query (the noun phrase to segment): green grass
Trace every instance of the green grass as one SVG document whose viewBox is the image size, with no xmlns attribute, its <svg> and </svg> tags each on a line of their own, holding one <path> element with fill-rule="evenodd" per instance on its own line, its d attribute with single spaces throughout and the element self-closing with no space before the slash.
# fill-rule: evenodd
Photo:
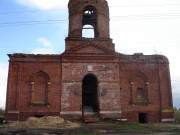
<svg viewBox="0 0 180 135">
<path fill-rule="evenodd" d="M 130 122 L 122 122 L 110 120 L 107 120 L 106 122 L 114 126 L 117 132 L 126 133 L 130 133 L 143 134 L 147 134 L 163 132 L 168 132 L 173 133 L 176 128 L 174 127 L 170 127 L 167 125 L 162 123 L 163 126 L 158 126 L 155 124 L 156 125 L 152 124 L 145 124 Z"/>
<path fill-rule="evenodd" d="M 175 110 L 175 117 L 176 121 L 180 121 L 180 110 Z"/>
<path fill-rule="evenodd" d="M 0 118 L 3 118 L 4 117 L 4 113 L 5 113 L 4 109 L 0 108 Z"/>
<path fill-rule="evenodd" d="M 144 124 L 129 122 L 121 122 L 117 123 L 117 129 L 123 132 L 128 133 L 151 133 L 157 130 L 156 128 L 148 126 L 149 125 Z"/>
<path fill-rule="evenodd" d="M 76 133 L 73 135 L 101 135 L 98 133 Z"/>
</svg>

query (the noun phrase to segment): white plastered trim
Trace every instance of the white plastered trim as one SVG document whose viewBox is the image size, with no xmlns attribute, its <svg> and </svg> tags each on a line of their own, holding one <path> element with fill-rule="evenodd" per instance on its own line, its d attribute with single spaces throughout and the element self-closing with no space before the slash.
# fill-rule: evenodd
<svg viewBox="0 0 180 135">
<path fill-rule="evenodd" d="M 80 111 L 61 111 L 60 114 L 75 115 L 80 115 L 78 114 L 82 115 L 82 112 Z"/>
</svg>

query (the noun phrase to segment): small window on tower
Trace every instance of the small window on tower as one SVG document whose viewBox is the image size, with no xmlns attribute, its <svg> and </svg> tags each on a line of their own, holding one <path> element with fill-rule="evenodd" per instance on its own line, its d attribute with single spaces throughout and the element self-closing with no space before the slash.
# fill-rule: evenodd
<svg viewBox="0 0 180 135">
<path fill-rule="evenodd" d="M 82 33 L 82 37 L 87 38 L 94 38 L 94 27 L 91 25 L 84 25 Z"/>
<path fill-rule="evenodd" d="M 137 98 L 143 98 L 144 97 L 143 88 L 137 88 Z"/>
</svg>

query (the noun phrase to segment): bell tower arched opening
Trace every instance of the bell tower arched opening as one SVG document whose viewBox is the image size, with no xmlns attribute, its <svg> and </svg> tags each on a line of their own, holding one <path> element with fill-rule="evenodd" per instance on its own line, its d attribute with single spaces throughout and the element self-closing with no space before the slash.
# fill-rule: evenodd
<svg viewBox="0 0 180 135">
<path fill-rule="evenodd" d="M 82 37 L 85 38 L 95 38 L 94 27 L 91 25 L 84 25 L 82 29 Z"/>
<path fill-rule="evenodd" d="M 83 32 L 85 31 L 89 31 L 87 32 L 93 31 L 94 35 L 93 33 L 93 37 L 91 36 L 89 37 L 93 38 L 97 38 L 98 36 L 97 21 L 97 11 L 95 7 L 93 6 L 86 6 L 84 9 L 82 20 L 82 26 L 83 24 L 82 31 L 82 37 L 84 37 Z M 83 27 L 85 26 L 91 26 L 89 27 Z"/>
</svg>

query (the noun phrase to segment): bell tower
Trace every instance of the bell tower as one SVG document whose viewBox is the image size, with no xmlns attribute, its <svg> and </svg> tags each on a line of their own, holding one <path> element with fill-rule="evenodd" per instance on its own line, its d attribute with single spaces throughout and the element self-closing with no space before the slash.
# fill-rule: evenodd
<svg viewBox="0 0 180 135">
<path fill-rule="evenodd" d="M 68 36 L 66 39 L 66 51 L 82 44 L 89 41 L 90 42 L 97 45 L 100 45 L 106 48 L 114 51 L 114 44 L 113 44 L 109 34 L 110 33 L 109 26 L 109 9 L 108 4 L 106 0 L 69 0 L 68 8 L 69 10 L 69 27 Z M 85 31 L 86 30 L 91 30 L 92 34 L 93 32 L 93 37 L 89 38 L 83 36 L 83 31 Z"/>
</svg>

